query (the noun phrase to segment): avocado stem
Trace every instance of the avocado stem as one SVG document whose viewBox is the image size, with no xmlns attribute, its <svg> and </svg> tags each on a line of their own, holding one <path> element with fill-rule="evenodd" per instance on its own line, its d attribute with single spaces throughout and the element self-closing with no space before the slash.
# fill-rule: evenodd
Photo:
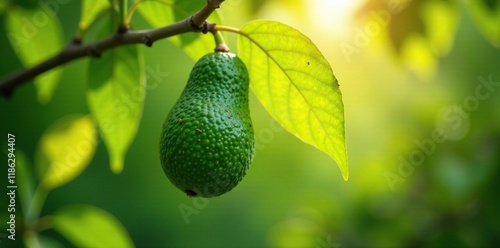
<svg viewBox="0 0 500 248">
<path fill-rule="evenodd" d="M 221 33 L 216 30 L 211 33 L 213 34 L 216 45 L 214 51 L 219 52 L 229 52 L 230 50 L 225 41 Z"/>
</svg>

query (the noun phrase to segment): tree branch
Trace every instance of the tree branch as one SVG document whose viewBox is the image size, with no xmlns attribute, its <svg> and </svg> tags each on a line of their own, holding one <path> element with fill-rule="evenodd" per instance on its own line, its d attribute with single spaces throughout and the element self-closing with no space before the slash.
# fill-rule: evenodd
<svg viewBox="0 0 500 248">
<path fill-rule="evenodd" d="M 10 96 L 15 89 L 27 81 L 39 75 L 56 67 L 86 56 L 99 57 L 102 52 L 116 47 L 133 44 L 144 44 L 150 47 L 155 41 L 184 33 L 191 32 L 214 32 L 215 24 L 206 21 L 207 17 L 225 0 L 207 0 L 207 4 L 199 11 L 190 17 L 170 25 L 159 28 L 147 30 L 131 31 L 123 33 L 115 33 L 106 38 L 84 45 L 74 42 L 70 43 L 67 47 L 57 54 L 50 58 L 32 67 L 18 71 L 0 79 L 0 92 L 5 96 Z"/>
</svg>

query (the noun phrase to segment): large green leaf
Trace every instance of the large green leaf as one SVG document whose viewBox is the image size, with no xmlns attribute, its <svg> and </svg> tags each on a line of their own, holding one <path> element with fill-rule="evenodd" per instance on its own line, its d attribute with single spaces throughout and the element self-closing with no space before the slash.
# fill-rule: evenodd
<svg viewBox="0 0 500 248">
<path fill-rule="evenodd" d="M 181 0 L 164 0 L 160 1 L 142 1 L 139 6 L 138 9 L 142 16 L 154 27 L 160 27 L 168 25 L 188 17 L 192 15 L 202 8 L 205 2 L 201 1 L 193 3 L 193 1 Z M 215 44 L 211 35 L 205 35 L 201 33 L 187 33 L 169 38 L 170 41 L 177 46 L 183 49 L 186 54 L 196 61 L 204 55 L 214 50 Z M 210 16 L 209 20 L 216 23 L 221 23 L 221 18 L 218 11 L 216 11 Z"/>
<path fill-rule="evenodd" d="M 137 46 L 122 46 L 103 53 L 101 57 L 96 59 L 92 59 L 88 68 L 87 89 L 87 101 L 92 114 L 96 120 L 101 131 L 102 136 L 110 157 L 111 170 L 115 173 L 122 172 L 124 159 L 127 150 L 134 138 L 138 128 L 143 109 L 145 90 L 145 78 L 143 58 Z M 112 25 L 113 21 L 110 18 L 109 22 L 105 22 L 101 33 L 107 33 L 114 32 L 115 27 Z"/>
<path fill-rule="evenodd" d="M 471 0 L 467 1 L 469 9 L 474 20 L 481 31 L 489 41 L 491 43 L 500 49 L 500 0 Z"/>
<path fill-rule="evenodd" d="M 135 247 L 127 231 L 119 221 L 111 214 L 101 209 L 87 205 L 74 205 L 72 206 L 66 206 L 54 214 L 53 218 L 54 229 L 60 233 L 74 245 L 77 247 L 88 247 L 97 248 L 101 247 L 105 248 L 116 247 L 124 248 L 131 247 Z"/>
<path fill-rule="evenodd" d="M 106 9 L 110 7 L 110 4 L 108 0 L 83 0 L 81 6 L 81 15 L 79 23 L 79 28 L 82 32 L 88 29 L 96 19 L 101 12 Z"/>
<path fill-rule="evenodd" d="M 329 63 L 309 38 L 295 29 L 279 22 L 269 21 L 255 21 L 247 24 L 240 29 L 241 35 L 238 40 L 238 53 L 248 68 L 252 90 L 270 114 L 287 130 L 305 142 L 314 146 L 330 155 L 337 163 L 345 180 L 348 180 L 348 167 L 345 143 L 344 110 L 340 89 Z"/>
<path fill-rule="evenodd" d="M 78 176 L 87 166 L 93 157 L 97 144 L 97 140 L 96 129 L 91 116 L 72 115 L 61 119 L 52 124 L 44 133 L 40 139 L 37 148 L 35 156 L 35 164 L 37 171 L 38 177 L 43 187 L 50 189 L 64 185 Z"/>
<path fill-rule="evenodd" d="M 6 12 L 6 32 L 10 42 L 22 63 L 25 67 L 29 67 L 39 63 L 44 60 L 54 55 L 63 48 L 63 40 L 61 24 L 54 12 L 47 12 L 39 8 L 31 10 L 25 10 L 20 7 L 12 6 Z M 35 86 L 37 90 L 38 99 L 41 103 L 45 104 L 49 102 L 58 83 L 62 72 L 61 68 L 55 68 L 35 78 Z"/>
</svg>

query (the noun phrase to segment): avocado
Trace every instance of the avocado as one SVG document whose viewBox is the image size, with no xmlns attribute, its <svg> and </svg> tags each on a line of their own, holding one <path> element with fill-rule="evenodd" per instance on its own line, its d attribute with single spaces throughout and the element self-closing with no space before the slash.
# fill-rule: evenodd
<svg viewBox="0 0 500 248">
<path fill-rule="evenodd" d="M 254 151 L 254 133 L 251 120 L 248 101 L 249 93 L 249 78 L 247 70 L 243 62 L 234 54 L 227 52 L 215 52 L 204 56 L 194 65 L 185 88 L 164 122 L 160 139 L 160 158 L 164 172 L 172 183 L 189 196 L 212 197 L 221 195 L 233 189 L 244 177 L 253 159 Z"/>
</svg>

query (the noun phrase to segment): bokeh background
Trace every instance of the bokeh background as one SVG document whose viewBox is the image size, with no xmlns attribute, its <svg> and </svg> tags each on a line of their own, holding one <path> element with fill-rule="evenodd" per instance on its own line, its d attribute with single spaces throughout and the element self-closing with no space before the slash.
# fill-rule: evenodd
<svg viewBox="0 0 500 248">
<path fill-rule="evenodd" d="M 412 1 L 364 0 L 259 0 L 255 1 L 227 0 L 221 9 L 226 25 L 238 27 L 254 19 L 270 19 L 283 22 L 300 30 L 313 40 L 331 64 L 342 90 L 345 107 L 346 139 L 350 170 L 349 181 L 344 181 L 336 164 L 329 156 L 284 131 L 267 113 L 251 92 L 250 107 L 255 129 L 256 153 L 252 167 L 240 185 L 226 195 L 206 200 L 188 197 L 169 182 L 161 168 L 158 152 L 159 132 L 164 119 L 183 89 L 194 61 L 167 40 L 156 42 L 152 48 L 142 47 L 146 65 L 169 74 L 156 82 L 157 87 L 147 90 L 143 115 L 137 135 L 126 156 L 124 172 L 117 175 L 110 171 L 107 151 L 101 140 L 88 168 L 73 181 L 50 192 L 40 215 L 48 215 L 67 205 L 86 204 L 98 207 L 110 213 L 123 224 L 136 247 L 459 247 L 500 247 L 500 203 L 498 199 L 500 155 L 500 41 L 495 25 L 500 26 L 500 1 L 416 0 Z M 19 88 L 11 99 L 0 99 L 2 137 L 8 132 L 16 134 L 16 149 L 23 151 L 32 165 L 40 136 L 53 122 L 68 115 L 89 113 L 85 95 L 85 72 L 89 58 L 66 64 L 61 81 L 51 101 L 45 105 L 38 102 L 33 84 L 29 83 Z M 4 32 L 5 19 L 0 17 L 0 76 L 23 67 Z M 65 44 L 76 33 L 81 1 L 70 0 L 62 4 L 57 15 L 63 27 Z M 1 245 L 24 246 L 20 238 L 14 243 L 6 239 L 6 199 L 2 192 Z M 64 246 L 73 246 L 65 238 L 49 228 L 39 233 Z M 148 24 L 137 13 L 132 20 L 136 28 L 149 28 Z M 37 1 L 15 0 L 16 4 L 30 8 L 37 7 Z M 227 34 L 228 44 L 236 52 L 236 35 Z M 18 235 L 23 233 L 22 216 L 18 220 Z M 7 139 L 2 138 L 2 149 L 6 150 Z M 2 162 L 2 178 L 7 164 Z"/>
</svg>

